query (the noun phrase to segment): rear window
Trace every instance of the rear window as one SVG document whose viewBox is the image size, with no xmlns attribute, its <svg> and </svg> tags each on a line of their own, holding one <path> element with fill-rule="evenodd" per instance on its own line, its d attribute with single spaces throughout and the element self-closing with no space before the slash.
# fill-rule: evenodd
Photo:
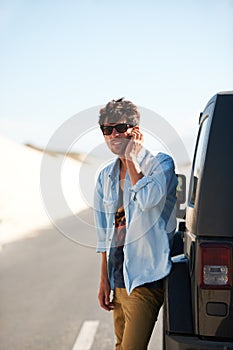
<svg viewBox="0 0 233 350">
<path fill-rule="evenodd" d="M 199 131 L 194 161 L 193 169 L 191 177 L 191 183 L 189 197 L 189 203 L 192 207 L 193 206 L 195 205 L 196 193 L 197 191 L 198 181 L 201 175 L 201 170 L 203 166 L 204 163 L 207 146 L 208 141 L 209 127 L 210 123 L 209 122 L 208 113 L 205 118 L 203 120 L 200 126 Z"/>
</svg>

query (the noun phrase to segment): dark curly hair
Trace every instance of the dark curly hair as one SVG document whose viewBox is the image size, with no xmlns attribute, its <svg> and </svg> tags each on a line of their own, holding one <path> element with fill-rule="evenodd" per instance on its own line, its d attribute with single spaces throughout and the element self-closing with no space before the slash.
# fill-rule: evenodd
<svg viewBox="0 0 233 350">
<path fill-rule="evenodd" d="M 140 119 L 140 114 L 137 109 L 137 106 L 135 105 L 130 101 L 123 99 L 125 98 L 121 98 L 117 100 L 113 100 L 107 103 L 105 107 L 101 108 L 99 112 L 99 125 L 103 125 L 105 121 L 106 122 L 113 123 L 117 123 L 120 119 L 125 118 L 128 123 L 134 126 L 139 125 Z"/>
</svg>

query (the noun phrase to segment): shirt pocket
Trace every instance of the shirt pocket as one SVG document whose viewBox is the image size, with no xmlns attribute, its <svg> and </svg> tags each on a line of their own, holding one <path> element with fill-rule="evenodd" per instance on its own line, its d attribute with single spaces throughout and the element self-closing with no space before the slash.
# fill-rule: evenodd
<svg viewBox="0 0 233 350">
<path fill-rule="evenodd" d="M 117 209 L 118 201 L 119 200 L 107 197 L 104 197 L 103 200 L 104 207 L 105 209 L 105 213 L 107 214 L 111 214 L 115 213 Z"/>
</svg>

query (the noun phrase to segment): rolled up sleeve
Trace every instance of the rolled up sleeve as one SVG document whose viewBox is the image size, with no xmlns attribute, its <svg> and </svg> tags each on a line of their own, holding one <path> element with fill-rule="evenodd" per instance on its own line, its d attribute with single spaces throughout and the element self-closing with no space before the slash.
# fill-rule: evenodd
<svg viewBox="0 0 233 350">
<path fill-rule="evenodd" d="M 170 184 L 173 180 L 176 187 L 176 177 L 174 169 L 174 163 L 171 157 L 165 154 L 160 154 L 156 157 L 152 155 L 149 151 L 143 149 L 143 151 L 139 154 L 138 159 L 138 164 L 141 170 L 144 175 L 131 189 L 134 194 L 133 198 L 137 201 L 142 211 L 143 210 L 149 209 L 154 207 L 160 203 L 165 201 Z"/>
</svg>

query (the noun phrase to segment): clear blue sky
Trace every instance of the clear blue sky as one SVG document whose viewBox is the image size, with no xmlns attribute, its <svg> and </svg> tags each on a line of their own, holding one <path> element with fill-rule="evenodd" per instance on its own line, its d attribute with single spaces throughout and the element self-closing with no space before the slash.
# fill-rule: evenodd
<svg viewBox="0 0 233 350">
<path fill-rule="evenodd" d="M 62 122 L 81 111 L 94 106 L 104 104 L 112 99 L 123 96 L 139 105 L 153 110 L 162 116 L 185 138 L 193 135 L 196 130 L 198 115 L 210 97 L 220 90 L 233 90 L 233 0 L 120 0 L 116 1 L 104 0 L 83 0 L 57 1 L 0 0 L 0 41 L 1 45 L 0 66 L 0 126 L 1 134 L 21 142 L 31 142 L 45 147 L 51 135 Z"/>
</svg>

